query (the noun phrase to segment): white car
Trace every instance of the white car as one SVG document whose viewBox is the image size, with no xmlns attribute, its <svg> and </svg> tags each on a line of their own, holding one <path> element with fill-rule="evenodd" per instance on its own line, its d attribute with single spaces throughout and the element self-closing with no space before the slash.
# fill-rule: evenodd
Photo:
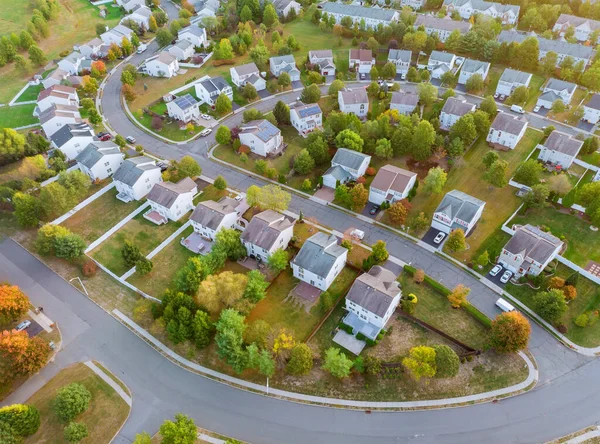
<svg viewBox="0 0 600 444">
<path fill-rule="evenodd" d="M 436 244 L 440 244 L 441 242 L 445 237 L 445 233 L 441 232 L 434 238 L 434 243 Z"/>
<path fill-rule="evenodd" d="M 200 116 L 201 118 L 206 120 L 210 120 L 212 118 L 209 115 L 205 114 L 201 114 Z"/>
<path fill-rule="evenodd" d="M 29 320 L 25 320 L 18 324 L 15 329 L 18 331 L 21 331 L 26 329 L 31 325 L 31 321 Z"/>
<path fill-rule="evenodd" d="M 234 199 L 236 200 L 234 201 L 240 202 L 245 198 L 241 195 L 236 195 Z"/>
<path fill-rule="evenodd" d="M 355 229 L 351 231 L 350 235 L 351 237 L 356 239 L 361 240 L 363 239 L 365 234 L 364 231 L 357 229 Z"/>
<path fill-rule="evenodd" d="M 140 44 L 136 52 L 139 54 L 143 53 L 147 48 L 147 45 L 146 45 L 142 43 L 143 44 Z"/>
<path fill-rule="evenodd" d="M 540 111 L 541 107 L 542 106 L 536 105 L 533 110 L 533 111 L 537 113 L 538 112 Z"/>
<path fill-rule="evenodd" d="M 200 136 L 203 137 L 205 137 L 209 135 L 212 131 L 212 129 L 208 128 L 206 128 L 200 132 Z"/>
<path fill-rule="evenodd" d="M 508 282 L 512 276 L 512 272 L 507 270 L 508 271 L 505 271 L 500 279 L 500 282 L 504 284 Z"/>
<path fill-rule="evenodd" d="M 492 276 L 496 276 L 502 269 L 502 266 L 498 265 L 495 265 L 490 272 L 491 277 Z"/>
</svg>

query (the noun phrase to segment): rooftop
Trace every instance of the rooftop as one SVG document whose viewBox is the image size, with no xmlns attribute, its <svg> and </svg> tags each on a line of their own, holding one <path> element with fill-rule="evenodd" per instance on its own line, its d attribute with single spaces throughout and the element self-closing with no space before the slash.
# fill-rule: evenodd
<svg viewBox="0 0 600 444">
<path fill-rule="evenodd" d="M 503 72 L 499 80 L 501 82 L 512 83 L 516 83 L 524 85 L 528 82 L 532 76 L 532 74 L 508 68 L 506 68 Z"/>
<path fill-rule="evenodd" d="M 189 219 L 205 227 L 216 230 L 225 216 L 232 213 L 235 213 L 238 203 L 235 199 L 228 197 L 223 197 L 217 202 L 211 200 L 200 202 L 196 207 Z"/>
<path fill-rule="evenodd" d="M 254 62 L 253 62 L 242 65 L 230 68 L 237 72 L 237 74 L 241 76 L 255 73 L 259 73 L 259 70 L 257 66 Z"/>
<path fill-rule="evenodd" d="M 490 68 L 490 63 L 482 61 L 471 59 L 466 59 L 463 64 L 461 68 L 463 72 L 474 73 L 481 70 L 485 71 Z"/>
<path fill-rule="evenodd" d="M 342 256 L 347 255 L 347 249 L 338 245 L 336 236 L 327 234 L 322 232 L 318 232 L 306 240 L 299 252 L 294 258 L 292 263 L 299 267 L 309 271 L 324 278 L 328 276 L 337 259 Z"/>
<path fill-rule="evenodd" d="M 390 271 L 377 265 L 371 268 L 368 273 L 363 273 L 355 280 L 345 298 L 372 313 L 380 317 L 384 316 L 388 310 L 394 299 L 401 291 L 395 275 Z"/>
<path fill-rule="evenodd" d="M 151 158 L 144 156 L 140 156 L 127 159 L 124 161 L 114 174 L 113 179 L 130 186 L 133 186 L 142 175 L 147 171 L 156 170 L 160 170 L 160 169 Z"/>
<path fill-rule="evenodd" d="M 179 97 L 178 97 L 173 101 L 177 106 L 183 110 L 193 107 L 197 105 L 198 105 L 198 101 L 190 94 L 188 93 L 183 96 Z"/>
<path fill-rule="evenodd" d="M 474 111 L 475 105 L 472 104 L 454 97 L 449 97 L 441 110 L 447 114 L 462 116 L 470 112 Z"/>
<path fill-rule="evenodd" d="M 246 123 L 240 126 L 241 134 L 247 134 L 251 133 L 255 135 L 260 139 L 265 142 L 267 142 L 281 133 L 278 128 L 268 121 L 263 119 L 264 120 L 254 120 Z"/>
<path fill-rule="evenodd" d="M 411 61 L 412 53 L 412 52 L 408 50 L 394 49 L 390 49 L 388 55 L 388 60 L 399 60 L 407 63 Z"/>
<path fill-rule="evenodd" d="M 403 193 L 413 177 L 417 175 L 416 173 L 391 165 L 386 165 L 380 168 L 373 180 L 371 187 L 375 189 L 386 191 L 392 190 Z"/>
<path fill-rule="evenodd" d="M 365 87 L 359 87 L 354 89 L 345 89 L 338 92 L 338 97 L 341 97 L 345 105 L 347 105 L 368 103 L 369 101 L 367 93 Z"/>
<path fill-rule="evenodd" d="M 575 157 L 579 152 L 583 144 L 583 141 L 578 140 L 572 137 L 568 134 L 563 133 L 555 130 L 550 135 L 544 143 L 543 146 L 551 150 Z"/>
<path fill-rule="evenodd" d="M 452 32 L 453 30 L 458 29 L 462 33 L 466 33 L 471 28 L 471 24 L 469 22 L 459 21 L 452 20 L 448 18 L 437 18 L 436 16 L 417 14 L 417 18 L 414 25 L 417 28 L 422 25 L 426 28 L 448 31 Z"/>
<path fill-rule="evenodd" d="M 392 92 L 391 104 L 404 105 L 414 106 L 418 105 L 419 97 L 417 94 L 410 92 L 398 91 L 400 92 Z"/>
<path fill-rule="evenodd" d="M 551 78 L 548 82 L 543 91 L 549 90 L 562 91 L 566 90 L 568 93 L 572 93 L 577 87 L 577 85 L 573 83 L 553 78 Z"/>
<path fill-rule="evenodd" d="M 164 207 L 169 208 L 174 204 L 179 195 L 190 192 L 194 193 L 197 189 L 195 182 L 191 178 L 187 177 L 176 183 L 168 182 L 159 182 L 154 185 L 147 197 L 149 201 L 155 202 L 155 203 Z"/>
<path fill-rule="evenodd" d="M 513 254 L 521 254 L 524 260 L 529 257 L 539 263 L 544 263 L 550 258 L 558 246 L 562 247 L 563 243 L 561 240 L 549 233 L 544 232 L 537 227 L 528 224 L 524 226 L 517 228 L 514 234 L 504 247 L 505 250 Z"/>
<path fill-rule="evenodd" d="M 52 142 L 59 148 L 74 137 L 93 137 L 94 133 L 93 129 L 86 123 L 77 123 L 73 124 L 69 124 L 65 125 L 56 132 L 50 137 Z"/>
<path fill-rule="evenodd" d="M 429 59 L 429 64 L 432 64 L 432 61 L 436 62 L 451 63 L 456 56 L 454 54 L 443 51 L 435 51 L 435 50 L 431 52 Z"/>
<path fill-rule="evenodd" d="M 485 206 L 485 202 L 458 190 L 452 190 L 446 194 L 441 202 L 436 209 L 436 213 L 441 212 L 447 215 L 452 220 L 456 218 L 467 223 L 471 223 L 480 208 Z M 463 228 L 465 227 L 458 226 L 458 228 Z"/>
<path fill-rule="evenodd" d="M 285 216 L 272 210 L 266 210 L 254 216 L 250 221 L 241 236 L 241 240 L 255 245 L 268 251 L 271 249 L 281 233 L 295 224 L 295 220 Z"/>
<path fill-rule="evenodd" d="M 79 163 L 91 169 L 105 156 L 118 154 L 124 156 L 117 145 L 112 142 L 108 142 L 94 141 L 87 146 L 82 152 L 78 154 L 75 160 Z"/>
<path fill-rule="evenodd" d="M 510 134 L 517 135 L 521 133 L 523 127 L 527 126 L 527 122 L 520 119 L 520 117 L 507 113 L 503 112 L 499 112 L 493 122 L 491 128 L 495 130 L 505 132 Z"/>
<path fill-rule="evenodd" d="M 324 12 L 343 15 L 354 17 L 369 18 L 384 21 L 393 21 L 397 16 L 398 12 L 392 9 L 387 9 L 366 7 L 355 5 L 343 4 L 341 3 L 325 2 L 322 8 Z"/>
<path fill-rule="evenodd" d="M 538 41 L 540 52 L 546 52 L 553 51 L 560 54 L 564 54 L 583 59 L 589 59 L 593 53 L 593 48 L 579 44 L 572 44 L 565 41 L 557 40 L 552 40 L 541 37 L 539 37 L 534 33 L 529 34 L 515 31 L 509 31 L 503 30 L 496 39 L 501 43 L 509 43 L 513 42 L 520 43 L 529 37 L 536 37 Z"/>
<path fill-rule="evenodd" d="M 370 160 L 370 156 L 356 151 L 343 148 L 338 148 L 331 162 L 338 165 L 344 166 L 350 169 L 358 170 L 364 161 L 366 159 Z"/>
<path fill-rule="evenodd" d="M 318 104 L 305 104 L 301 102 L 297 102 L 290 107 L 291 110 L 297 113 L 300 118 L 304 118 L 317 115 L 322 114 L 322 111 Z"/>
</svg>

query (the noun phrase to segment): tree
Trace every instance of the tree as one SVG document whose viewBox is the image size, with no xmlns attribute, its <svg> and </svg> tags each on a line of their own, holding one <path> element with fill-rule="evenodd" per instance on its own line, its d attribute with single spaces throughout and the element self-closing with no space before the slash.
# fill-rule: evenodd
<svg viewBox="0 0 600 444">
<path fill-rule="evenodd" d="M 255 86 L 250 83 L 248 83 L 242 87 L 240 91 L 241 95 L 246 99 L 249 101 L 252 101 L 258 98 L 258 93 L 255 87 Z"/>
<path fill-rule="evenodd" d="M 315 166 L 315 162 L 311 156 L 307 149 L 303 149 L 294 157 L 294 170 L 298 173 L 303 175 L 307 174 L 313 170 Z"/>
<path fill-rule="evenodd" d="M 382 69 L 381 74 L 384 79 L 394 79 L 396 74 L 396 65 L 390 62 L 387 62 Z"/>
<path fill-rule="evenodd" d="M 197 437 L 197 428 L 192 418 L 189 417 L 181 413 L 177 413 L 175 416 L 175 421 L 167 420 L 160 426 L 159 432 L 162 438 L 161 443 L 166 444 L 195 444 Z"/>
<path fill-rule="evenodd" d="M 528 71 L 534 71 L 538 64 L 539 56 L 539 44 L 536 37 L 528 37 L 519 44 L 515 46 L 513 53 L 513 62 L 516 67 Z"/>
<path fill-rule="evenodd" d="M 188 155 L 186 155 L 178 162 L 174 166 L 177 170 L 177 176 L 178 180 L 188 177 L 192 178 L 201 175 L 202 170 L 198 163 L 195 159 Z"/>
<path fill-rule="evenodd" d="M 313 159 L 317 165 L 321 165 L 325 163 L 329 160 L 329 149 L 327 144 L 321 135 L 317 135 L 307 144 L 306 148 Z M 311 140 L 311 135 L 309 135 L 309 140 Z"/>
<path fill-rule="evenodd" d="M 242 9 L 240 13 L 240 18 L 241 22 L 247 22 L 251 20 L 252 20 L 252 12 L 248 5 L 245 5 Z"/>
<path fill-rule="evenodd" d="M 97 92 L 99 85 L 97 79 L 91 77 L 91 76 L 87 75 L 82 77 L 82 90 L 89 96 L 95 96 Z"/>
<path fill-rule="evenodd" d="M 426 105 L 430 105 L 434 103 L 438 96 L 438 92 L 437 88 L 433 85 L 429 83 L 421 83 L 417 86 L 417 90 L 419 94 L 419 99 L 422 104 Z"/>
<path fill-rule="evenodd" d="M 344 89 L 345 85 L 343 81 L 338 79 L 335 79 L 330 85 L 328 90 L 328 94 L 331 96 L 336 97 L 338 96 L 338 92 Z"/>
<path fill-rule="evenodd" d="M 273 110 L 273 114 L 279 125 L 286 124 L 290 124 L 290 109 L 283 101 L 279 100 L 276 104 Z"/>
<path fill-rule="evenodd" d="M 363 151 L 364 142 L 360 135 L 350 129 L 344 129 L 336 136 L 335 140 L 337 148 L 345 148 L 359 152 Z"/>
<path fill-rule="evenodd" d="M 498 353 L 512 353 L 526 349 L 527 347 L 531 331 L 531 327 L 529 322 L 518 310 L 499 314 L 494 320 L 491 327 L 490 344 Z"/>
<path fill-rule="evenodd" d="M 291 200 L 291 195 L 276 185 L 266 185 L 261 188 L 254 186 L 248 187 L 246 200 L 250 206 L 256 205 L 265 210 L 270 209 L 274 211 L 286 211 Z"/>
<path fill-rule="evenodd" d="M 87 427 L 84 423 L 70 422 L 64 429 L 63 436 L 66 441 L 72 443 L 77 443 L 85 438 L 89 435 Z"/>
<path fill-rule="evenodd" d="M 498 154 L 495 150 L 490 150 L 483 156 L 482 161 L 486 168 L 487 170 L 491 167 L 493 163 L 500 159 L 499 155 Z"/>
<path fill-rule="evenodd" d="M 127 267 L 133 267 L 136 263 L 142 256 L 140 251 L 138 247 L 134 243 L 127 239 L 125 239 L 123 249 L 122 247 L 121 254 Z"/>
<path fill-rule="evenodd" d="M 533 298 L 534 307 L 539 315 L 546 320 L 553 323 L 558 321 L 566 311 L 568 307 L 563 292 L 559 289 L 551 289 L 546 292 L 538 292 Z"/>
<path fill-rule="evenodd" d="M 252 270 L 247 274 L 248 282 L 246 288 L 244 292 L 244 297 L 253 303 L 257 303 L 261 301 L 266 295 L 266 290 L 270 284 L 266 280 L 264 274 L 257 270 Z"/>
<path fill-rule="evenodd" d="M 42 66 L 46 64 L 47 63 L 47 59 L 43 52 L 39 47 L 35 45 L 31 45 L 28 49 L 29 58 L 32 63 L 36 66 Z"/>
<path fill-rule="evenodd" d="M 537 184 L 532 187 L 530 191 L 525 194 L 522 198 L 524 203 L 527 208 L 542 208 L 547 205 L 547 201 L 550 195 L 550 191 L 547 185 L 543 184 Z"/>
<path fill-rule="evenodd" d="M 508 184 L 508 180 L 507 176 L 508 172 L 508 162 L 503 160 L 496 160 L 490 167 L 488 171 L 484 175 L 484 179 L 493 186 L 497 188 L 502 188 Z"/>
<path fill-rule="evenodd" d="M 228 362 L 235 371 L 239 373 L 245 369 L 247 364 L 247 357 L 245 351 L 242 346 L 243 344 L 243 336 L 246 326 L 243 316 L 233 309 L 226 309 L 221 312 L 219 319 L 216 324 L 216 332 L 215 341 L 217 345 L 217 352 L 220 357 Z"/>
<path fill-rule="evenodd" d="M 18 192 L 13 195 L 12 202 L 15 209 L 15 216 L 20 226 L 25 227 L 34 227 L 38 225 L 42 210 L 39 199 L 38 199 L 31 195 Z"/>
<path fill-rule="evenodd" d="M 486 96 L 482 102 L 480 103 L 479 108 L 482 111 L 486 112 L 490 117 L 494 117 L 497 113 L 497 106 L 495 101 L 493 97 L 491 96 Z"/>
<path fill-rule="evenodd" d="M 160 48 L 169 45 L 173 39 L 173 36 L 169 30 L 165 28 L 160 28 L 156 33 L 156 40 Z M 152 21 L 150 18 L 150 29 L 152 29 Z"/>
<path fill-rule="evenodd" d="M 270 56 L 270 52 L 268 48 L 264 44 L 259 44 L 253 47 L 249 52 L 250 57 L 256 64 L 260 66 L 264 66 L 268 61 Z"/>
<path fill-rule="evenodd" d="M 451 88 L 455 88 L 457 84 L 457 79 L 455 75 L 452 71 L 447 71 L 442 74 L 440 78 L 441 84 Z"/>
<path fill-rule="evenodd" d="M 133 53 L 134 49 L 134 48 L 131 42 L 127 37 L 123 37 L 122 41 L 121 42 L 121 48 L 124 56 L 127 56 Z"/>
<path fill-rule="evenodd" d="M 289 254 L 284 249 L 278 249 L 269 256 L 267 261 L 269 268 L 274 272 L 272 273 L 278 274 L 282 271 L 286 269 L 289 263 Z"/>
<path fill-rule="evenodd" d="M 396 225 L 400 225 L 404 224 L 408 215 L 408 210 L 402 201 L 396 201 L 390 205 L 386 212 L 391 222 Z"/>
<path fill-rule="evenodd" d="M 240 232 L 236 230 L 223 228 L 215 235 L 215 243 L 213 247 L 218 249 L 226 254 L 228 259 L 237 261 L 246 255 L 246 250 L 240 239 Z"/>
<path fill-rule="evenodd" d="M 474 93 L 483 90 L 484 84 L 482 76 L 479 74 L 475 74 L 471 76 L 470 76 L 468 80 L 466 81 L 465 86 L 466 91 L 470 93 Z"/>
<path fill-rule="evenodd" d="M 307 82 L 309 85 L 312 84 L 318 84 L 322 83 L 323 79 L 323 77 L 319 72 L 315 71 L 309 71 L 307 75 Z"/>
<path fill-rule="evenodd" d="M 29 436 L 35 433 L 39 429 L 40 423 L 40 415 L 38 410 L 35 406 L 26 404 L 14 404 L 0 408 L 0 423 L 4 423 L 10 426 L 14 434 L 20 437 Z M 0 436 L 0 442 L 3 442 L 1 435 Z"/>
<path fill-rule="evenodd" d="M 378 240 L 375 244 L 372 245 L 372 249 L 370 257 L 374 260 L 375 263 L 381 263 L 385 262 L 388 258 L 389 254 L 386 247 L 386 243 L 382 240 Z"/>
<path fill-rule="evenodd" d="M 350 192 L 351 208 L 353 211 L 357 211 L 363 208 L 366 204 L 368 200 L 369 195 L 369 191 L 368 191 L 361 182 L 352 188 Z"/>
<path fill-rule="evenodd" d="M 467 300 L 467 296 L 468 296 L 471 290 L 467 287 L 459 283 L 448 296 L 448 300 L 453 308 L 459 308 L 468 304 Z"/>
<path fill-rule="evenodd" d="M 300 99 L 304 104 L 316 103 L 320 100 L 321 96 L 321 92 L 319 86 L 315 84 L 311 84 L 303 89 L 301 94 Z"/>
<path fill-rule="evenodd" d="M 218 190 L 225 190 L 227 187 L 227 183 L 223 176 L 218 176 L 214 181 L 214 187 Z"/>
<path fill-rule="evenodd" d="M 137 96 L 132 86 L 127 84 L 123 84 L 125 85 L 122 85 L 121 91 L 127 102 L 131 102 L 136 99 Z"/>
<path fill-rule="evenodd" d="M 232 110 L 232 102 L 226 94 L 222 93 L 217 97 L 217 98 L 215 102 L 215 111 L 221 115 L 230 113 Z"/>
<path fill-rule="evenodd" d="M 461 139 L 465 147 L 470 146 L 477 137 L 477 130 L 474 119 L 473 114 L 469 113 L 464 115 L 457 120 L 450 130 L 449 137 L 451 140 L 457 137 Z"/>
<path fill-rule="evenodd" d="M 586 213 L 590 218 L 593 224 L 600 227 L 600 183 L 599 181 L 586 184 L 578 190 L 578 196 L 581 203 L 586 209 Z"/>
<path fill-rule="evenodd" d="M 123 84 L 126 84 L 131 86 L 135 85 L 136 80 L 132 73 L 129 71 L 124 71 L 126 70 L 122 71 L 120 79 Z"/>
<path fill-rule="evenodd" d="M 418 72 L 416 68 L 412 66 L 411 66 L 408 71 L 407 74 L 407 80 L 410 82 L 416 83 L 416 82 L 420 81 L 420 77 Z"/>
<path fill-rule="evenodd" d="M 325 353 L 324 365 L 322 365 L 322 368 L 328 371 L 332 375 L 337 378 L 342 379 L 349 376 L 353 363 L 351 359 L 347 358 L 345 354 L 340 351 L 340 349 L 334 347 L 330 347 Z"/>
<path fill-rule="evenodd" d="M 264 8 L 263 15 L 263 22 L 268 29 L 271 29 L 272 26 L 278 22 L 278 16 L 276 11 L 272 4 L 268 3 Z"/>
<path fill-rule="evenodd" d="M 29 375 L 39 371 L 46 364 L 50 350 L 48 343 L 37 337 L 30 338 L 25 331 L 5 330 L 0 333 L 0 356 L 5 364 L 4 371 L 0 373 L 0 382 L 6 382 L 20 376 Z"/>
<path fill-rule="evenodd" d="M 436 135 L 434 128 L 429 121 L 423 120 L 418 123 L 418 124 L 414 130 L 411 141 L 412 147 L 412 157 L 416 160 L 422 161 L 428 159 L 431 155 L 432 146 L 435 141 Z"/>
<path fill-rule="evenodd" d="M 515 88 L 510 97 L 512 103 L 515 104 L 523 104 L 528 100 L 529 96 L 529 90 L 526 86 L 522 85 Z"/>
<path fill-rule="evenodd" d="M 489 254 L 487 250 L 485 250 L 481 255 L 480 254 L 476 260 L 476 262 L 481 268 L 489 263 Z"/>
<path fill-rule="evenodd" d="M 30 304 L 28 297 L 22 292 L 18 286 L 13 286 L 6 284 L 0 285 L 0 324 L 15 320 L 22 316 L 29 310 Z"/>
<path fill-rule="evenodd" d="M 144 257 L 140 257 L 136 263 L 135 264 L 136 270 L 139 274 L 141 276 L 147 275 L 148 274 L 152 271 L 153 267 L 153 262 L 150 260 Z"/>
<path fill-rule="evenodd" d="M 464 251 L 467 247 L 467 245 L 464 230 L 459 228 L 453 231 L 449 234 L 445 245 L 449 251 L 453 252 L 457 252 Z"/>
<path fill-rule="evenodd" d="M 157 32 L 158 28 L 157 20 L 156 19 L 154 15 L 151 15 L 149 19 L 149 31 L 155 33 Z M 166 39 L 166 37 L 162 37 L 165 39 Z M 164 46 L 166 45 L 162 45 L 160 46 Z"/>
<path fill-rule="evenodd" d="M 219 144 L 226 145 L 231 144 L 232 141 L 230 129 L 226 126 L 225 125 L 221 125 L 217 130 L 215 138 L 216 140 Z"/>
<path fill-rule="evenodd" d="M 423 346 L 412 347 L 409 352 L 409 356 L 404 358 L 402 361 L 403 366 L 405 367 L 414 379 L 418 381 L 423 377 L 433 377 L 436 373 L 436 351 L 431 347 Z"/>
<path fill-rule="evenodd" d="M 55 240 L 55 254 L 57 258 L 61 258 L 69 260 L 77 259 L 83 255 L 87 246 L 84 240 L 77 234 L 73 233 L 70 233 L 63 236 L 57 237 Z"/>
<path fill-rule="evenodd" d="M 72 383 L 58 390 L 57 394 L 52 403 L 52 406 L 55 413 L 64 423 L 69 422 L 87 409 L 91 400 L 92 396 L 89 390 L 83 385 L 79 383 Z"/>
<path fill-rule="evenodd" d="M 557 53 L 553 51 L 549 51 L 545 55 L 540 62 L 540 67 L 545 74 L 549 76 L 555 73 L 558 57 Z"/>
<path fill-rule="evenodd" d="M 375 155 L 388 160 L 392 158 L 394 153 L 389 139 L 380 139 L 376 141 L 375 151 Z"/>
<path fill-rule="evenodd" d="M 281 72 L 277 80 L 277 84 L 283 88 L 285 88 L 291 85 L 291 79 L 290 75 L 286 72 Z"/>
<path fill-rule="evenodd" d="M 460 364 L 460 359 L 453 349 L 446 345 L 434 345 L 433 348 L 435 352 L 435 357 L 436 377 L 441 378 L 454 377 L 458 375 Z"/>
<path fill-rule="evenodd" d="M 543 170 L 543 166 L 535 159 L 530 159 L 526 161 L 521 163 L 518 168 L 514 177 L 515 181 L 528 186 L 532 186 L 539 183 L 541 174 Z"/>
<path fill-rule="evenodd" d="M 194 316 L 192 323 L 193 340 L 197 348 L 201 349 L 207 347 L 210 343 L 214 329 L 213 325 L 208 314 L 204 311 L 200 310 L 197 310 Z"/>
<path fill-rule="evenodd" d="M 42 255 L 46 255 L 55 254 L 56 239 L 60 237 L 65 236 L 71 233 L 67 228 L 59 225 L 46 224 L 38 230 L 35 246 L 36 250 Z"/>
<path fill-rule="evenodd" d="M 290 358 L 287 363 L 286 370 L 289 374 L 296 375 L 303 375 L 307 374 L 312 370 L 313 364 L 313 356 L 312 351 L 308 345 L 304 343 L 298 343 L 291 349 Z"/>
<path fill-rule="evenodd" d="M 556 99 L 552 104 L 552 106 L 551 111 L 555 114 L 561 113 L 565 111 L 565 106 L 564 102 L 560 99 Z"/>
</svg>

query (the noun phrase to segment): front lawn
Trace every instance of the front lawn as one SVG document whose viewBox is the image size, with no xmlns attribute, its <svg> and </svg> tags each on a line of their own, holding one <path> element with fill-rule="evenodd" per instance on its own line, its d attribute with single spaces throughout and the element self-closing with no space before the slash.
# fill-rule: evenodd
<svg viewBox="0 0 600 444">
<path fill-rule="evenodd" d="M 524 107 L 528 111 L 532 111 L 535 106 L 537 102 L 538 97 L 543 93 L 541 89 L 547 79 L 537 74 L 533 74 L 532 78 L 529 85 L 530 94 L 528 99 Z"/>
<path fill-rule="evenodd" d="M 199 125 L 194 125 L 194 132 L 189 132 L 184 126 L 182 130 L 179 125 L 178 121 L 169 119 L 163 120 L 162 129 L 154 129 L 152 126 L 153 117 L 140 110 L 133 113 L 137 122 L 147 129 L 173 141 L 185 141 L 194 137 L 205 128 Z M 161 114 L 163 114 L 155 109 L 166 109 L 166 104 L 160 103 L 151 110 Z"/>
<path fill-rule="evenodd" d="M 496 67 L 492 66 L 488 74 L 486 87 L 485 94 L 487 96 L 491 95 L 492 96 L 495 94 L 499 80 L 505 68 Z"/>
<path fill-rule="evenodd" d="M 33 116 L 33 112 L 37 104 L 28 104 L 26 105 L 20 105 L 11 107 L 5 106 L 0 108 L 0 128 L 17 128 L 33 124 L 39 122 L 38 118 Z"/>
<path fill-rule="evenodd" d="M 214 185 L 210 184 L 204 188 L 198 196 L 193 201 L 194 205 L 196 205 L 200 202 L 210 200 L 217 201 L 226 196 L 230 193 L 226 190 L 220 190 L 214 187 Z"/>
<path fill-rule="evenodd" d="M 37 85 L 30 85 L 18 98 L 15 103 L 19 103 L 24 102 L 37 100 L 37 98 L 39 94 L 42 90 L 43 89 L 43 85 L 41 83 Z"/>
</svg>

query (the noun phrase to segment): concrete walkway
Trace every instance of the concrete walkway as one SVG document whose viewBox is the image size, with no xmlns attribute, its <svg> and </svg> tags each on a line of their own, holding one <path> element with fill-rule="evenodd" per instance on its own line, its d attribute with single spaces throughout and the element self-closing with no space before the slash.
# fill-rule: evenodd
<svg viewBox="0 0 600 444">
<path fill-rule="evenodd" d="M 110 386 L 116 391 L 119 395 L 128 405 L 130 408 L 132 405 L 132 399 L 130 395 L 124 391 L 120 385 L 116 383 L 113 379 L 91 361 L 86 361 L 84 364 L 88 367 Z"/>
<path fill-rule="evenodd" d="M 115 187 L 115 182 L 111 182 L 100 190 L 95 193 L 77 205 L 72 209 L 68 212 L 51 222 L 51 224 L 56 225 L 60 224 L 85 207 Z"/>
<path fill-rule="evenodd" d="M 597 427 L 595 430 L 592 430 L 566 441 L 564 441 L 564 444 L 581 444 L 593 439 L 594 438 L 600 437 L 600 428 Z"/>
<path fill-rule="evenodd" d="M 28 315 L 43 328 L 46 332 L 50 333 L 54 330 L 53 329 L 54 322 L 43 313 L 35 313 L 34 311 L 30 310 L 29 309 L 28 314 Z"/>
</svg>

